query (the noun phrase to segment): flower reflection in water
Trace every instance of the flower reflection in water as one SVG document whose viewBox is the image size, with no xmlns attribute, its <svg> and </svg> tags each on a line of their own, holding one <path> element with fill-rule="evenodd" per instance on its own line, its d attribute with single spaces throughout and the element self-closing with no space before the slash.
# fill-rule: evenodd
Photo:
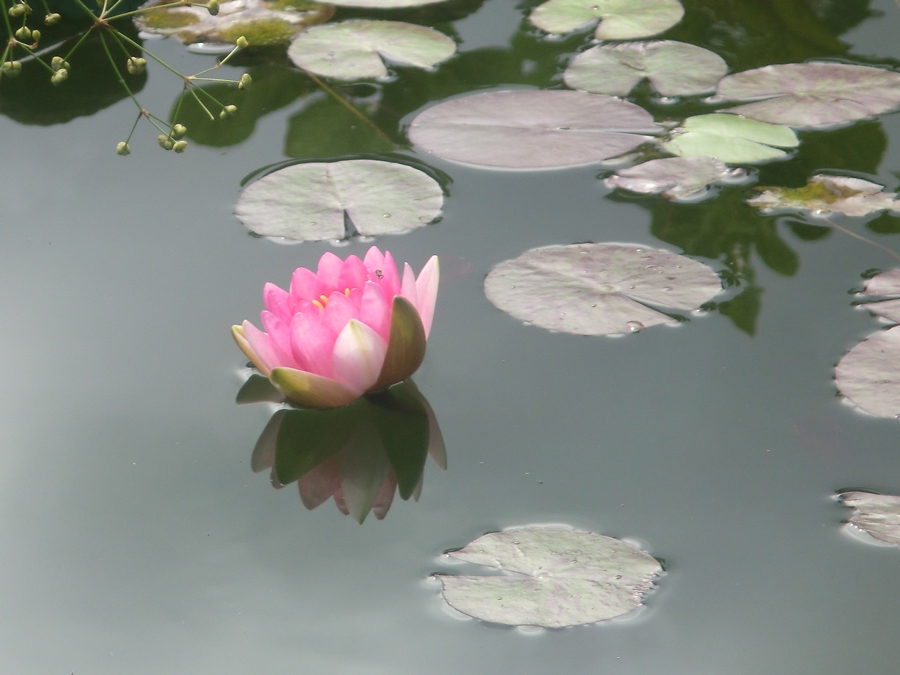
<svg viewBox="0 0 900 675">
<path fill-rule="evenodd" d="M 254 472 L 270 469 L 272 483 L 277 489 L 296 481 L 303 505 L 312 510 L 332 497 L 340 511 L 362 523 L 371 510 L 378 519 L 384 519 L 397 491 L 403 500 L 418 499 L 422 491 L 424 468 L 428 454 L 442 468 L 446 469 L 446 452 L 439 427 L 431 407 L 410 379 L 385 391 L 367 394 L 347 407 L 327 410 L 280 409 L 274 413 L 260 436 L 252 455 L 251 465 Z M 263 377 L 251 376 L 238 395 L 238 401 L 273 400 L 278 394 Z"/>
</svg>

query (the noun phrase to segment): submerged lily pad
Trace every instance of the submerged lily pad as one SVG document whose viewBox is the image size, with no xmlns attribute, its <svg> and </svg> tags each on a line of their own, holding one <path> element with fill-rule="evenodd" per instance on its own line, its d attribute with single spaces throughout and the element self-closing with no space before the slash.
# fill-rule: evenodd
<svg viewBox="0 0 900 675">
<path fill-rule="evenodd" d="M 538 169 L 576 166 L 600 162 L 633 149 L 651 138 L 637 133 L 657 131 L 651 115 L 636 105 L 611 97 L 583 92 L 546 90 L 516 90 L 484 93 L 446 101 L 425 110 L 413 120 L 408 133 L 412 142 L 428 152 L 448 160 L 485 167 L 517 169 Z"/>
<path fill-rule="evenodd" d="M 596 38 L 606 40 L 621 40 L 653 36 L 666 30 L 680 21 L 685 11 L 678 0 L 549 0 L 533 10 L 529 17 L 531 23 L 542 30 L 556 34 L 567 33 L 592 24 L 599 19 L 600 23 L 595 32 Z"/>
<path fill-rule="evenodd" d="M 747 174 L 741 169 L 730 170 L 721 161 L 708 157 L 677 157 L 652 160 L 620 171 L 606 180 L 606 185 L 611 188 L 620 188 L 635 192 L 647 194 L 660 193 L 669 198 L 680 199 L 691 197 L 703 192 L 711 185 L 718 182 L 732 182 L 746 180 Z"/>
<path fill-rule="evenodd" d="M 888 495 L 859 491 L 850 491 L 839 494 L 839 498 L 842 504 L 854 510 L 848 522 L 877 540 L 891 545 L 900 546 L 900 496 Z"/>
<path fill-rule="evenodd" d="M 900 211 L 900 205 L 896 194 L 883 192 L 884 186 L 860 179 L 840 176 L 817 175 L 810 178 L 806 186 L 798 188 L 771 187 L 747 202 L 761 209 L 785 208 L 805 210 L 823 214 L 831 212 L 836 212 L 851 216 L 862 216 L 872 212 L 888 209 Z"/>
<path fill-rule="evenodd" d="M 566 69 L 563 76 L 565 83 L 571 88 L 602 94 L 625 96 L 643 79 L 648 79 L 660 94 L 667 97 L 687 95 L 714 89 L 727 70 L 726 62 L 715 53 L 693 45 L 672 41 L 651 41 L 598 45 L 578 55 Z"/>
<path fill-rule="evenodd" d="M 659 561 L 634 546 L 613 538 L 585 531 L 530 527 L 491 533 L 481 536 L 462 549 L 447 553 L 452 558 L 501 570 L 508 574 L 485 576 L 440 575 L 444 598 L 452 607 L 474 618 L 507 625 L 558 628 L 609 620 L 633 611 L 641 606 L 643 595 L 651 588 L 653 579 L 663 571 Z"/>
<path fill-rule="evenodd" d="M 344 213 L 348 216 L 360 234 L 368 236 L 406 232 L 432 222 L 440 213 L 443 197 L 440 185 L 427 174 L 406 165 L 372 160 L 349 160 L 340 162 L 296 164 L 269 174 L 248 186 L 237 201 L 236 214 L 248 229 L 261 235 L 304 241 L 312 241 L 345 238 Z"/>
<path fill-rule="evenodd" d="M 494 305 L 517 319 L 551 330 L 584 335 L 608 335 L 635 332 L 652 325 L 679 323 L 675 319 L 647 306 L 647 304 L 694 311 L 721 291 L 721 282 L 716 273 L 706 265 L 667 251 L 633 244 L 601 243 L 543 247 L 527 251 L 516 259 L 502 262 L 491 270 L 484 282 L 486 296 Z"/>
<path fill-rule="evenodd" d="M 900 418 L 900 326 L 874 334 L 854 347 L 842 357 L 835 369 L 835 377 L 839 392 L 864 411 L 876 416 L 886 418 Z"/>
<path fill-rule="evenodd" d="M 787 153 L 777 148 L 791 148 L 800 145 L 796 135 L 789 127 L 761 122 L 733 115 L 709 114 L 691 117 L 685 120 L 682 126 L 674 131 L 671 140 L 663 144 L 664 148 L 673 154 L 684 157 L 697 156 L 713 157 L 728 163 L 756 163 L 785 157 Z"/>
<path fill-rule="evenodd" d="M 730 100 L 751 99 L 764 99 L 724 110 L 761 121 L 792 126 L 821 126 L 853 121 L 888 111 L 900 105 L 900 73 L 864 66 L 830 63 L 804 63 L 771 65 L 725 77 L 718 85 L 718 95 Z"/>
<path fill-rule="evenodd" d="M 340 23 L 325 25 L 305 31 L 296 38 L 288 50 L 288 55 L 297 66 L 320 75 L 342 79 L 374 78 L 387 76 L 388 72 L 383 62 L 382 57 L 401 64 L 423 68 L 429 68 L 453 55 L 457 46 L 451 38 L 431 28 L 398 21 L 352 20 Z"/>
<path fill-rule="evenodd" d="M 175 36 L 185 44 L 204 43 L 234 44 L 243 35 L 254 47 L 288 43 L 293 36 L 308 27 L 323 23 L 332 17 L 335 11 L 334 5 L 299 0 L 225 0 L 220 3 L 219 13 L 213 16 L 203 5 L 186 5 L 174 7 L 159 7 L 135 16 L 134 21 L 140 30 L 150 33 Z M 142 7 L 147 8 L 170 4 L 169 0 L 152 0 Z"/>
</svg>

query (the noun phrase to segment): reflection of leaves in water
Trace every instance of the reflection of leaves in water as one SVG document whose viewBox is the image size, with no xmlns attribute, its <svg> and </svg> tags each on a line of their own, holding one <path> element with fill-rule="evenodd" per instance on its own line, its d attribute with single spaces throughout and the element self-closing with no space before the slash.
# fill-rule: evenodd
<svg viewBox="0 0 900 675">
<path fill-rule="evenodd" d="M 93 114 L 128 96 L 111 65 L 98 35 L 94 33 L 85 40 L 71 59 L 72 67 L 65 83 L 59 87 L 51 84 L 48 70 L 35 60 L 23 61 L 22 73 L 15 79 L 4 77 L 0 89 L 0 113 L 22 124 L 46 126 L 65 123 L 75 118 Z M 47 28 L 41 44 L 53 44 L 55 40 L 74 34 L 85 26 L 78 24 L 67 24 L 62 32 L 51 32 Z M 136 76 L 124 73 L 124 54 L 120 66 L 132 92 L 140 91 L 148 79 L 146 72 Z M 73 45 L 75 40 L 70 40 L 42 57 L 49 63 L 53 55 L 64 56 Z M 131 24 L 122 24 L 117 27 L 131 39 L 137 40 L 137 34 Z M 138 55 L 138 51 L 130 46 L 128 51 L 133 55 Z"/>
<path fill-rule="evenodd" d="M 333 97 L 324 96 L 304 106 L 302 110 L 289 119 L 284 152 L 288 157 L 309 158 L 325 158 L 364 153 L 384 153 L 395 149 L 395 145 L 373 127 L 367 124 Z M 369 119 L 365 107 L 354 105 L 360 114 Z"/>
</svg>

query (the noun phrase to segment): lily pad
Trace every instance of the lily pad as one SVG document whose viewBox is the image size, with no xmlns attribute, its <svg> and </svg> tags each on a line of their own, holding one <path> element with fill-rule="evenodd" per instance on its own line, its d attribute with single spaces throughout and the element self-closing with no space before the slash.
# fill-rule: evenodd
<svg viewBox="0 0 900 675">
<path fill-rule="evenodd" d="M 694 311 L 721 291 L 721 282 L 716 273 L 706 265 L 667 251 L 633 244 L 607 243 L 589 243 L 561 246 L 548 246 L 527 251 L 516 259 L 502 262 L 493 268 L 484 281 L 485 295 L 495 306 L 518 319 L 546 329 L 582 335 L 608 335 L 635 332 L 652 325 L 679 323 L 676 319 L 651 308 L 647 304 Z"/>
<path fill-rule="evenodd" d="M 842 504 L 854 510 L 847 522 L 866 533 L 875 539 L 891 545 L 900 546 L 900 496 L 888 495 L 859 491 L 850 491 L 839 494 L 839 498 Z"/>
<path fill-rule="evenodd" d="M 330 4 L 345 7 L 372 8 L 398 8 L 415 7 L 443 2 L 447 0 L 335 0 L 329 0 Z"/>
<path fill-rule="evenodd" d="M 585 165 L 599 162 L 624 153 L 649 140 L 649 136 L 638 133 L 658 131 L 650 114 L 636 105 L 611 97 L 583 92 L 546 90 L 516 90 L 483 93 L 447 101 L 427 109 L 413 120 L 408 133 L 411 141 L 426 151 L 444 159 L 477 166 L 512 169 L 542 169 Z"/>
<path fill-rule="evenodd" d="M 636 610 L 641 606 L 643 595 L 652 587 L 652 580 L 663 571 L 659 561 L 634 546 L 613 538 L 585 531 L 529 527 L 485 534 L 462 549 L 447 553 L 452 558 L 501 570 L 508 574 L 485 576 L 440 575 L 444 598 L 452 607 L 474 618 L 507 625 L 558 628 L 609 620 Z"/>
<path fill-rule="evenodd" d="M 708 114 L 691 117 L 685 120 L 682 126 L 674 131 L 671 139 L 662 146 L 669 152 L 682 157 L 699 156 L 714 157 L 726 163 L 756 163 L 785 157 L 787 153 L 777 148 L 791 148 L 800 145 L 796 135 L 789 127 L 761 122 L 733 115 Z"/>
<path fill-rule="evenodd" d="M 869 296 L 894 297 L 892 299 L 864 302 L 858 306 L 869 310 L 874 314 L 882 317 L 893 323 L 900 323 L 900 269 L 892 269 L 877 275 L 868 280 L 863 294 Z"/>
<path fill-rule="evenodd" d="M 874 334 L 854 347 L 842 357 L 835 369 L 836 384 L 839 392 L 864 411 L 876 416 L 886 418 L 900 418 L 900 326 Z"/>
<path fill-rule="evenodd" d="M 238 200 L 236 214 L 246 227 L 257 234 L 301 241 L 314 241 L 345 238 L 344 213 L 348 216 L 360 234 L 367 236 L 401 233 L 423 226 L 433 221 L 440 213 L 443 197 L 440 185 L 427 174 L 406 165 L 372 160 L 348 160 L 339 162 L 296 164 L 268 174 L 247 187 Z"/>
<path fill-rule="evenodd" d="M 890 110 L 900 105 L 900 73 L 864 66 L 830 63 L 804 63 L 771 65 L 725 77 L 718 85 L 718 95 L 730 100 L 751 99 L 764 99 L 754 102 L 725 110 L 764 122 L 800 127 L 829 125 L 858 120 Z"/>
<path fill-rule="evenodd" d="M 401 64 L 423 68 L 429 68 L 453 55 L 456 50 L 456 44 L 451 38 L 431 28 L 397 21 L 353 20 L 322 26 L 305 31 L 294 40 L 287 54 L 298 67 L 320 75 L 341 79 L 375 78 L 388 76 L 388 72 L 382 57 Z"/>
<path fill-rule="evenodd" d="M 254 46 L 285 44 L 296 34 L 308 27 L 323 23 L 333 16 L 335 9 L 333 5 L 300 0 L 225 0 L 220 3 L 219 13 L 213 15 L 202 5 L 186 5 L 174 7 L 161 7 L 136 15 L 133 20 L 140 30 L 150 33 L 175 36 L 185 44 L 206 43 L 233 44 L 243 35 Z M 147 8 L 170 4 L 169 0 L 152 0 L 142 7 Z"/>
<path fill-rule="evenodd" d="M 653 36 L 666 30 L 680 21 L 685 11 L 678 0 L 550 0 L 533 10 L 529 17 L 530 22 L 537 27 L 550 33 L 558 34 L 567 33 L 592 24 L 599 19 L 600 23 L 595 32 L 596 38 L 606 40 L 622 40 Z"/>
<path fill-rule="evenodd" d="M 694 94 L 714 89 L 719 81 L 727 72 L 727 66 L 724 60 L 715 53 L 693 45 L 672 41 L 652 41 L 598 45 L 578 55 L 563 73 L 564 82 L 571 88 L 602 94 L 625 96 L 646 77 L 662 96 L 670 97 Z"/>
<path fill-rule="evenodd" d="M 711 185 L 718 182 L 730 182 L 746 180 L 747 174 L 741 169 L 728 169 L 721 161 L 708 157 L 677 157 L 652 160 L 620 171 L 606 180 L 606 185 L 611 188 L 620 188 L 644 194 L 661 193 L 667 198 L 681 199 L 695 196 L 704 192 Z"/>
<path fill-rule="evenodd" d="M 887 209 L 900 210 L 900 203 L 896 194 L 883 192 L 884 186 L 860 179 L 840 176 L 817 175 L 810 178 L 806 186 L 798 188 L 771 187 L 747 202 L 752 205 L 764 209 L 782 208 L 807 210 L 820 214 L 835 212 L 851 216 L 862 216 L 873 212 Z"/>
</svg>

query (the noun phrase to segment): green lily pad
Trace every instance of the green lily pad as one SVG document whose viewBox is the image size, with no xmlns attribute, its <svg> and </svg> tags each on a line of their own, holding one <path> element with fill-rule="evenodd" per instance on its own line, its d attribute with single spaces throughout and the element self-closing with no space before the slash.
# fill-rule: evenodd
<svg viewBox="0 0 900 675">
<path fill-rule="evenodd" d="M 681 157 L 702 156 L 716 158 L 727 163 L 754 163 L 783 158 L 787 153 L 777 148 L 791 148 L 800 145 L 796 135 L 789 127 L 761 122 L 735 115 L 709 114 L 691 117 L 685 120 L 681 127 L 675 129 L 669 141 L 662 145 L 665 150 Z"/>
<path fill-rule="evenodd" d="M 850 216 L 863 216 L 873 212 L 887 209 L 900 211 L 900 204 L 895 193 L 884 193 L 884 186 L 860 179 L 840 176 L 817 175 L 810 178 L 806 186 L 798 188 L 771 187 L 747 202 L 758 208 L 767 209 L 780 208 L 805 210 L 820 214 L 835 212 Z"/>
<path fill-rule="evenodd" d="M 880 494 L 862 491 L 850 491 L 838 494 L 841 503 L 845 506 L 854 510 L 847 523 L 880 542 L 900 547 L 900 496 Z"/>
<path fill-rule="evenodd" d="M 543 169 L 593 164 L 624 153 L 651 139 L 639 133 L 658 131 L 650 114 L 636 105 L 611 97 L 583 92 L 548 90 L 515 90 L 490 92 L 449 100 L 427 109 L 414 119 L 407 133 L 411 141 L 426 151 L 444 159 L 484 167 L 516 169 Z"/>
<path fill-rule="evenodd" d="M 717 274 L 706 265 L 667 251 L 633 244 L 601 243 L 543 247 L 527 251 L 516 259 L 502 262 L 491 270 L 484 282 L 485 295 L 497 307 L 517 319 L 550 330 L 583 335 L 610 335 L 636 332 L 646 327 L 659 324 L 678 324 L 677 320 L 646 305 L 662 306 L 688 311 L 697 309 L 721 291 L 721 282 Z"/>
<path fill-rule="evenodd" d="M 345 212 L 361 235 L 370 236 L 405 232 L 429 224 L 439 215 L 443 200 L 442 189 L 436 181 L 421 171 L 402 164 L 372 160 L 349 160 L 337 162 L 296 164 L 268 174 L 245 188 L 237 203 L 236 214 L 246 227 L 257 234 L 301 241 L 339 240 L 346 236 L 344 217 Z"/>
<path fill-rule="evenodd" d="M 762 99 L 724 111 L 770 123 L 801 127 L 811 127 L 849 122 L 885 112 L 900 105 L 900 73 L 871 67 L 832 63 L 774 64 L 728 76 L 719 83 L 718 95 L 730 100 Z"/>
<path fill-rule="evenodd" d="M 135 16 L 133 21 L 142 31 L 163 35 L 173 35 L 186 44 L 204 43 L 209 44 L 233 44 L 243 35 L 252 46 L 286 44 L 296 34 L 308 27 L 324 23 L 336 12 L 333 5 L 300 0 L 227 0 L 221 2 L 218 14 L 212 16 L 203 5 L 194 6 L 188 5 L 153 9 Z M 142 7 L 147 8 L 168 4 L 170 0 L 152 0 Z"/>
<path fill-rule="evenodd" d="M 746 180 L 747 174 L 741 169 L 730 170 L 721 161 L 708 157 L 676 157 L 652 160 L 620 171 L 606 180 L 606 186 L 613 188 L 620 188 L 635 192 L 647 194 L 660 193 L 669 198 L 682 199 L 702 194 L 711 185 L 718 182 L 732 182 Z"/>
<path fill-rule="evenodd" d="M 694 94 L 714 89 L 719 81 L 727 72 L 727 66 L 724 60 L 715 53 L 693 45 L 672 41 L 651 41 L 598 45 L 578 55 L 566 69 L 563 76 L 565 83 L 571 88 L 602 94 L 625 96 L 643 79 L 647 78 L 662 96 L 670 97 Z"/>
<path fill-rule="evenodd" d="M 622 40 L 653 36 L 666 30 L 680 21 L 685 11 L 678 0 L 550 0 L 533 10 L 529 17 L 530 22 L 537 27 L 550 33 L 558 34 L 567 33 L 592 24 L 598 20 L 602 21 L 595 31 L 596 38 L 606 40 Z"/>
<path fill-rule="evenodd" d="M 382 57 L 399 64 L 423 68 L 429 68 L 451 57 L 456 52 L 456 44 L 451 38 L 431 28 L 397 21 L 353 20 L 335 24 L 330 24 L 305 31 L 294 40 L 288 51 L 288 55 L 297 66 L 319 75 L 341 79 L 375 78 L 387 76 L 388 72 Z"/>
<path fill-rule="evenodd" d="M 658 561 L 640 549 L 619 540 L 590 532 L 558 528 L 526 527 L 485 534 L 459 550 L 447 553 L 451 558 L 500 570 L 507 574 L 487 576 L 438 575 L 443 587 L 443 597 L 452 607 L 469 616 L 485 621 L 507 625 L 558 628 L 609 620 L 633 612 L 641 606 L 643 597 L 662 570 Z"/>
<path fill-rule="evenodd" d="M 875 334 L 855 346 L 843 356 L 836 366 L 835 373 L 836 384 L 839 392 L 862 410 L 878 417 L 889 418 L 900 418 L 900 325 Z"/>
</svg>

